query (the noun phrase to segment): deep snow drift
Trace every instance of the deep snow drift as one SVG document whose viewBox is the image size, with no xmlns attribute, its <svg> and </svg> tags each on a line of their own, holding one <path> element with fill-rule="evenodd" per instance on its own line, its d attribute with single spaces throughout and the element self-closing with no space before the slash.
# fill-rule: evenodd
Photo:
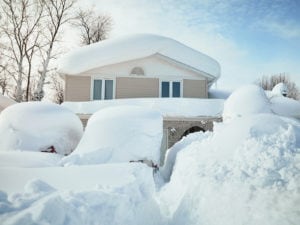
<svg viewBox="0 0 300 225">
<path fill-rule="evenodd" d="M 34 179 L 26 183 L 22 193 L 8 195 L 0 190 L 0 218 L 1 224 L 39 224 L 66 225 L 99 224 L 103 225 L 120 224 L 144 225 L 166 224 L 160 213 L 159 208 L 154 199 L 155 188 L 152 175 L 152 170 L 144 164 L 124 164 L 88 166 L 61 168 L 44 168 L 40 170 L 26 169 L 24 171 L 26 177 L 40 177 L 40 179 Z M 23 171 L 12 168 L 3 170 L 9 175 L 15 175 Z M 17 181 L 17 186 L 21 182 Z"/>
<path fill-rule="evenodd" d="M 76 115 L 69 110 L 62 106 L 50 103 L 38 102 L 28 102 L 24 103 L 21 103 L 10 106 L 0 113 L 0 151 L 10 151 L 14 150 L 27 151 L 51 151 L 51 146 L 53 146 L 56 152 L 63 155 L 68 154 L 73 150 L 74 150 L 82 135 L 83 131 L 82 123 Z"/>
<path fill-rule="evenodd" d="M 300 150 L 296 143 L 296 130 L 290 125 L 277 116 L 269 114 L 257 114 L 234 119 L 225 124 L 217 124 L 213 133 L 207 134 L 193 134 L 199 136 L 191 139 L 189 143 L 185 143 L 177 156 L 170 182 L 163 188 L 159 194 L 161 200 L 160 204 L 164 214 L 168 215 L 172 224 L 219 224 L 228 225 L 235 224 L 254 225 L 261 224 L 284 225 L 297 224 L 300 220 Z"/>
<path fill-rule="evenodd" d="M 64 165 L 111 163 L 128 162 L 132 160 L 150 160 L 156 164 L 159 164 L 160 154 L 160 149 L 162 138 L 162 127 L 163 129 L 162 117 L 159 112 L 149 109 L 136 106 L 117 106 L 103 109 L 92 115 L 88 122 L 85 132 L 80 142 L 74 152 L 63 160 Z"/>
<path fill-rule="evenodd" d="M 285 98 L 280 99 L 281 103 L 274 102 L 266 97 L 260 89 L 250 85 L 237 90 L 239 94 L 233 93 L 225 103 L 227 108 L 225 122 L 215 124 L 213 132 L 201 132 L 190 134 L 168 150 L 165 165 L 160 171 L 162 178 L 169 182 L 155 188 L 152 169 L 141 163 L 107 163 L 99 165 L 85 165 L 62 167 L 34 168 L 0 167 L 0 191 L 0 221 L 5 224 L 129 224 L 216 225 L 291 225 L 298 224 L 300 220 L 300 123 L 298 119 L 282 117 L 289 111 L 280 107 L 284 105 L 291 109 L 298 109 L 289 106 L 298 107 L 296 103 Z M 100 151 L 93 155 L 92 147 L 100 145 L 106 141 L 97 142 L 101 135 L 107 135 L 107 143 L 116 149 L 111 151 L 125 160 L 121 146 L 128 148 L 120 138 L 120 131 L 136 150 L 133 139 L 143 153 L 145 145 L 130 136 L 131 128 L 139 132 L 145 130 L 148 135 L 151 129 L 157 129 L 161 117 L 159 113 L 137 107 L 137 116 L 133 111 L 132 105 L 124 111 L 125 119 L 122 110 L 117 111 L 118 107 L 103 109 L 89 122 L 90 132 L 80 152 L 81 157 L 78 164 L 87 164 L 94 160 L 90 157 L 105 159 Z M 146 142 L 153 146 L 159 140 L 147 135 Z M 97 126 L 99 121 L 104 124 L 107 134 Z M 281 116 L 274 113 L 274 106 L 283 111 Z M 66 158 L 75 164 L 74 158 Z M 154 174 L 158 181 L 160 174 Z M 131 157 L 137 152 L 130 152 Z M 110 128 L 113 124 L 117 129 Z M 113 139 L 116 145 L 111 145 Z"/>
</svg>

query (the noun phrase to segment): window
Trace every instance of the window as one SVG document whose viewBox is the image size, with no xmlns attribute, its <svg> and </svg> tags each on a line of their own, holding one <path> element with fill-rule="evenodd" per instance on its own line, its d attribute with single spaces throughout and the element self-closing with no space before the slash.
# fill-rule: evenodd
<svg viewBox="0 0 300 225">
<path fill-rule="evenodd" d="M 133 75 L 144 75 L 144 70 L 140 67 L 134 67 L 131 72 L 130 74 Z"/>
<path fill-rule="evenodd" d="M 114 89 L 113 80 L 108 80 L 96 79 L 94 80 L 93 91 L 93 100 L 111 99 L 113 99 L 113 94 Z"/>
<path fill-rule="evenodd" d="M 162 81 L 161 84 L 161 97 L 181 97 L 181 82 L 179 81 Z"/>
<path fill-rule="evenodd" d="M 161 85 L 162 85 L 161 90 L 161 97 L 170 97 L 170 87 L 169 87 L 170 85 L 169 84 L 171 83 L 167 82 L 162 82 Z"/>
</svg>

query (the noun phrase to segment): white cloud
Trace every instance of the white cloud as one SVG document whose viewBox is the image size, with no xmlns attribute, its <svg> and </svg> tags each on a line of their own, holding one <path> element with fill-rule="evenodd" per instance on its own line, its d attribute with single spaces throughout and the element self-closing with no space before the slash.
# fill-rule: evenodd
<svg viewBox="0 0 300 225">
<path fill-rule="evenodd" d="M 267 20 L 260 21 L 257 25 L 263 29 L 274 34 L 275 35 L 285 39 L 298 38 L 300 38 L 300 25 L 295 23 L 295 22 L 289 20 L 287 21 L 280 21 L 265 19 Z"/>
</svg>

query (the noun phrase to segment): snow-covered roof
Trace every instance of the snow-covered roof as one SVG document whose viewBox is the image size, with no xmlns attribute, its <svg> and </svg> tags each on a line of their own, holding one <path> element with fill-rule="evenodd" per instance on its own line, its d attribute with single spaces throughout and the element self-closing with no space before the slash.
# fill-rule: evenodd
<svg viewBox="0 0 300 225">
<path fill-rule="evenodd" d="M 74 75 L 79 74 L 88 70 L 118 63 L 142 58 L 158 54 L 185 65 L 195 70 L 203 72 L 213 80 L 219 78 L 220 74 L 220 66 L 218 62 L 210 57 L 183 44 L 173 39 L 153 34 L 138 34 L 120 38 L 110 39 L 76 49 L 68 53 L 60 60 L 58 68 L 59 72 L 63 74 Z"/>
</svg>

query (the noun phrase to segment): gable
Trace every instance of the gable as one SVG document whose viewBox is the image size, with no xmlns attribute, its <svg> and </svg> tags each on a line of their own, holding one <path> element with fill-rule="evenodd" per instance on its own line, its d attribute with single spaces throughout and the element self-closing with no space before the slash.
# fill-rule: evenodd
<svg viewBox="0 0 300 225">
<path fill-rule="evenodd" d="M 167 60 L 157 54 L 151 56 L 139 59 L 124 62 L 111 65 L 104 66 L 93 69 L 80 74 L 78 75 L 85 76 L 113 76 L 111 77 L 120 76 L 134 76 L 157 77 L 162 78 L 167 77 L 171 77 L 188 78 L 204 80 L 207 78 L 204 73 L 198 72 L 183 66 L 171 60 Z M 131 75 L 132 70 L 137 67 L 142 69 L 145 75 Z"/>
</svg>

